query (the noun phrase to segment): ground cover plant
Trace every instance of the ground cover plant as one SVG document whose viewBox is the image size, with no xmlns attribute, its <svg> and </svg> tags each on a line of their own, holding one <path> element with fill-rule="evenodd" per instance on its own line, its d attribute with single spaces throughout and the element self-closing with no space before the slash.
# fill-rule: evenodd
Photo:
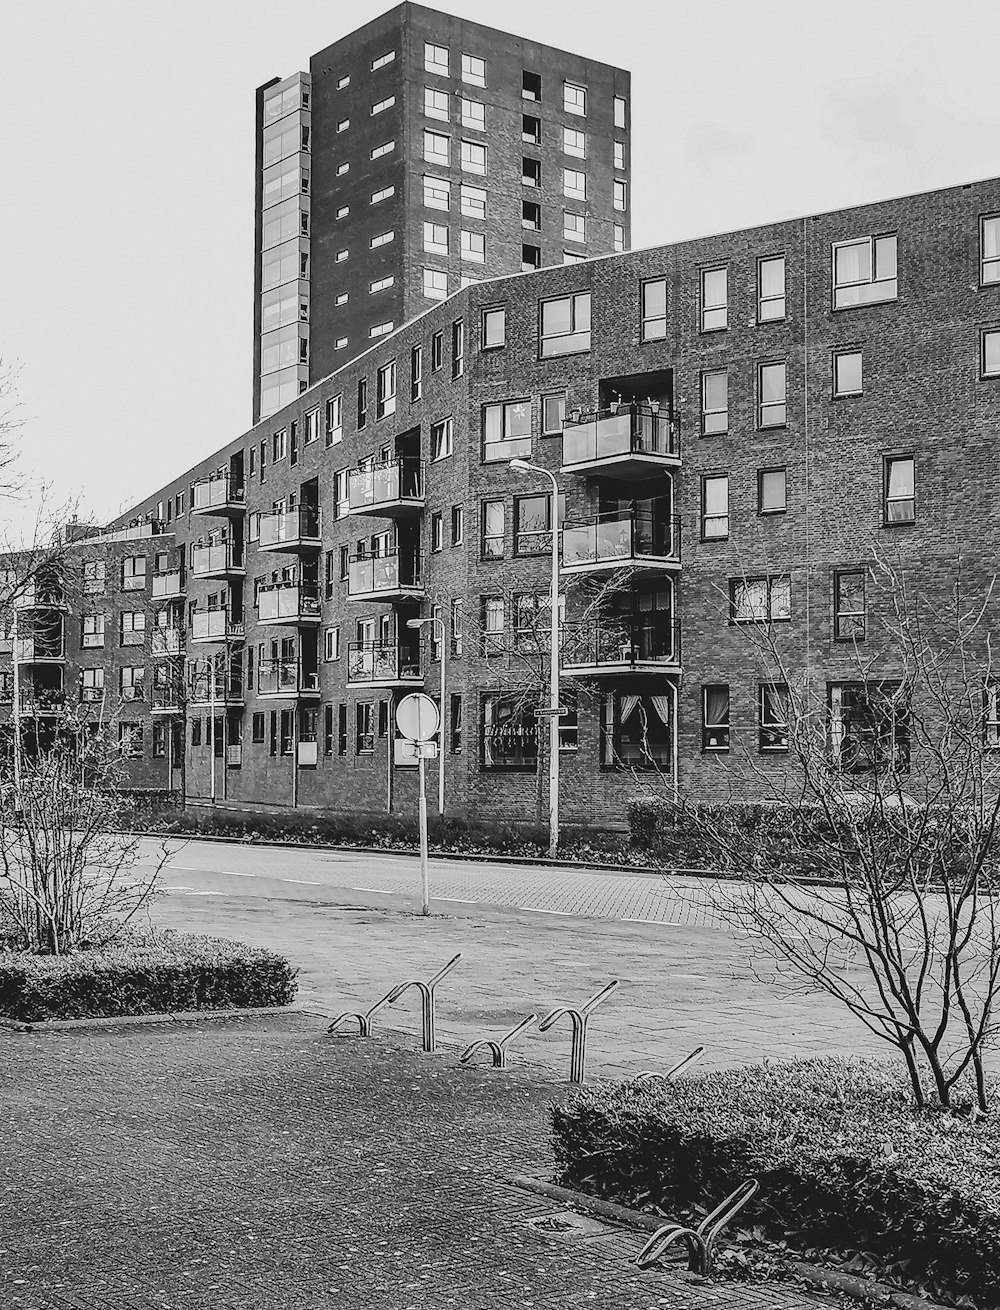
<svg viewBox="0 0 1000 1310">
<path fill-rule="evenodd" d="M 281 955 L 228 940 L 165 931 L 157 934 L 134 934 L 106 946 L 59 955 L 35 954 L 0 947 L 0 1015 L 28 1024 L 52 1019 L 108 1017 L 196 1010 L 279 1006 L 291 1003 L 296 992 L 295 971 Z"/>
<path fill-rule="evenodd" d="M 887 1276 L 903 1271 L 936 1292 L 990 1310 L 1000 1305 L 1000 1120 L 978 1115 L 970 1099 L 967 1113 L 914 1107 L 908 1082 L 891 1064 L 830 1058 L 706 1073 L 669 1084 L 627 1082 L 585 1090 L 552 1111 L 554 1144 L 561 1182 L 625 1204 L 675 1214 L 697 1207 L 711 1207 L 748 1176 L 758 1178 L 761 1190 L 739 1221 L 801 1248 L 832 1248 L 869 1253 Z"/>
</svg>

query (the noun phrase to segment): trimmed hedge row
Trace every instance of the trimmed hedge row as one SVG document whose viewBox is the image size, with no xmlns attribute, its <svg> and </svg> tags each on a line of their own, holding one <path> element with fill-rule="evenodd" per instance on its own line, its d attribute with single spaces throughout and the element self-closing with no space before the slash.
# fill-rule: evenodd
<svg viewBox="0 0 1000 1310">
<path fill-rule="evenodd" d="M 222 939 L 166 931 L 154 937 L 137 937 L 101 949 L 83 950 L 60 956 L 28 954 L 0 948 L 0 1015 L 23 1022 L 92 1017 L 129 1016 L 203 1009 L 230 1009 L 289 1005 L 297 990 L 296 973 L 287 960 L 273 952 Z"/>
<path fill-rule="evenodd" d="M 555 1152 L 563 1183 L 627 1205 L 658 1205 L 667 1212 L 714 1205 L 746 1177 L 757 1177 L 761 1191 L 744 1213 L 773 1236 L 810 1246 L 867 1250 L 889 1262 L 907 1261 L 909 1274 L 932 1280 L 942 1291 L 985 1308 L 1000 1306 L 1000 1122 L 913 1110 L 906 1087 L 888 1063 L 827 1058 L 709 1073 L 665 1085 L 625 1083 L 580 1092 L 567 1105 L 552 1107 Z"/>
</svg>

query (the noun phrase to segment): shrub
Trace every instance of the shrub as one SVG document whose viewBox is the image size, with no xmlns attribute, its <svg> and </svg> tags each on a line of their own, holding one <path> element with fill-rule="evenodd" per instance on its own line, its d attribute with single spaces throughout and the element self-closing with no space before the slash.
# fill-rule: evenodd
<svg viewBox="0 0 1000 1310">
<path fill-rule="evenodd" d="M 0 949 L 0 1015 L 24 1022 L 73 1018 L 139 1015 L 190 1010 L 279 1006 L 289 1004 L 297 991 L 296 972 L 285 959 L 273 952 L 222 939 L 169 932 L 154 936 L 133 938 L 99 949 L 82 949 L 66 955 L 37 955 Z"/>
<path fill-rule="evenodd" d="M 910 1273 L 928 1278 L 952 1295 L 969 1295 L 982 1307 L 1000 1306 L 1000 1122 L 912 1109 L 908 1087 L 887 1064 L 829 1058 L 708 1073 L 666 1085 L 625 1083 L 581 1092 L 566 1105 L 552 1108 L 555 1150 L 563 1181 L 626 1204 L 656 1204 L 668 1212 L 713 1205 L 747 1177 L 757 1177 L 762 1188 L 747 1214 L 774 1237 L 789 1237 L 807 1246 L 861 1248 L 890 1262 L 906 1261 Z"/>
</svg>

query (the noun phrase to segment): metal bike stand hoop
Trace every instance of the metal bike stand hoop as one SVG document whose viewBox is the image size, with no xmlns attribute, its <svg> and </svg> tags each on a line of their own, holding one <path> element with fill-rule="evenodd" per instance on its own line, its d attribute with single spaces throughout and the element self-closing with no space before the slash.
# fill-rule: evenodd
<svg viewBox="0 0 1000 1310">
<path fill-rule="evenodd" d="M 645 1070 L 636 1075 L 633 1081 L 637 1083 L 660 1081 L 668 1083 L 674 1081 L 682 1073 L 697 1062 L 705 1052 L 705 1046 L 698 1046 L 669 1069 L 664 1072 L 652 1070 Z"/>
<path fill-rule="evenodd" d="M 492 1068 L 506 1068 L 507 1047 L 518 1035 L 538 1020 L 537 1014 L 533 1013 L 515 1024 L 499 1040 L 487 1039 L 479 1039 L 470 1044 L 460 1057 L 460 1063 L 468 1064 L 479 1049 L 488 1049 L 492 1057 Z"/>
<path fill-rule="evenodd" d="M 393 1004 L 408 988 L 415 987 L 420 991 L 422 1007 L 423 1050 L 432 1053 L 435 1049 L 435 990 L 438 983 L 463 957 L 459 952 L 441 969 L 426 982 L 413 979 L 400 983 L 383 996 L 365 1012 L 344 1012 L 332 1020 L 327 1030 L 331 1035 L 343 1023 L 351 1019 L 357 1020 L 359 1025 L 359 1036 L 371 1037 L 373 1016 L 384 1006 Z"/>
<path fill-rule="evenodd" d="M 572 1083 L 582 1085 L 585 1081 L 586 1043 L 589 1018 L 593 1011 L 619 987 L 619 980 L 615 979 L 579 1007 L 562 1006 L 552 1010 L 538 1023 L 539 1031 L 545 1032 L 564 1016 L 569 1016 L 572 1026 L 570 1079 Z"/>
<path fill-rule="evenodd" d="M 649 1239 L 636 1258 L 636 1264 L 642 1269 L 650 1268 L 661 1261 L 669 1247 L 677 1241 L 683 1241 L 687 1249 L 689 1271 L 704 1275 L 711 1275 L 715 1268 L 719 1235 L 723 1229 L 749 1201 L 758 1190 L 759 1184 L 755 1178 L 744 1182 L 703 1219 L 696 1229 L 677 1223 L 665 1224 Z"/>
</svg>

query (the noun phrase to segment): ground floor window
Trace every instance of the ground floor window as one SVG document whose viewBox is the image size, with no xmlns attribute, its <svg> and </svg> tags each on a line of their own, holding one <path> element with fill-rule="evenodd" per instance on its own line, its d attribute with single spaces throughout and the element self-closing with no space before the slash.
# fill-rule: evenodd
<svg viewBox="0 0 1000 1310">
<path fill-rule="evenodd" d="M 763 753 L 787 753 L 789 741 L 788 727 L 789 709 L 788 690 L 787 686 L 774 684 L 761 684 L 759 688 L 759 750 Z"/>
<path fill-rule="evenodd" d="M 534 770 L 537 765 L 538 750 L 537 737 L 536 701 L 529 696 L 505 693 L 485 694 L 482 699 L 482 718 L 481 757 L 482 767 L 488 769 L 517 769 Z"/>
<path fill-rule="evenodd" d="M 607 768 L 623 768 L 657 771 L 671 771 L 673 754 L 673 695 L 669 692 L 658 694 L 633 694 L 613 692 L 605 694 L 602 703 L 601 766 Z"/>
<path fill-rule="evenodd" d="M 909 710 L 907 689 L 898 681 L 831 683 L 829 687 L 829 731 L 832 760 L 844 771 L 859 773 L 881 771 L 907 772 L 909 765 Z"/>
</svg>

